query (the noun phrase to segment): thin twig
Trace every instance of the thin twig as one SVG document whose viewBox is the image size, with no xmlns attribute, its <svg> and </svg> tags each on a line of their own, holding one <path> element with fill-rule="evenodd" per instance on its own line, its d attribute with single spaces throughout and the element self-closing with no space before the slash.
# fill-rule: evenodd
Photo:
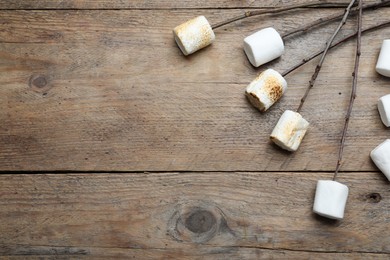
<svg viewBox="0 0 390 260">
<path fill-rule="evenodd" d="M 348 16 L 352 7 L 356 0 L 351 0 L 350 4 L 348 6 L 345 10 L 344 16 L 343 17 L 338 26 L 329 40 L 328 40 L 323 52 L 320 60 L 318 64 L 315 69 L 305 93 L 301 100 L 298 108 L 296 111 L 299 113 L 308 95 L 311 88 L 313 88 L 316 79 L 321 69 L 327 53 L 334 39 L 340 30 L 341 28 L 346 22 Z"/>
<path fill-rule="evenodd" d="M 282 73 L 280 75 L 285 76 L 289 74 L 299 68 L 305 64 L 318 56 L 323 53 L 323 50 L 321 50 L 315 53 L 314 53 L 308 57 L 303 59 L 302 61 L 291 67 Z M 390 20 L 385 22 L 384 22 L 367 28 L 363 30 L 362 29 L 362 34 L 378 29 L 388 26 L 390 26 Z M 353 38 L 357 35 L 357 32 L 350 34 L 343 38 L 332 44 L 329 49 L 331 49 Z"/>
<path fill-rule="evenodd" d="M 339 13 L 335 14 L 322 18 L 316 20 L 310 23 L 304 25 L 300 27 L 287 32 L 282 35 L 283 40 L 284 39 L 294 34 L 301 32 L 305 32 L 319 25 L 326 23 L 328 23 L 341 18 L 344 16 L 345 12 L 341 12 L 343 13 Z M 362 10 L 367 10 L 374 9 L 378 8 L 390 3 L 390 0 L 383 0 L 381 1 L 376 3 L 364 5 Z M 357 8 L 355 8 L 350 11 L 350 14 L 354 14 L 360 10 Z"/>
<path fill-rule="evenodd" d="M 333 178 L 334 181 L 337 177 L 341 164 L 344 146 L 345 146 L 345 141 L 349 123 L 351 115 L 354 102 L 356 97 L 357 85 L 358 74 L 359 64 L 361 52 L 361 45 L 362 23 L 362 0 L 359 0 L 359 6 L 358 25 L 357 42 L 355 62 L 354 70 L 352 75 L 353 79 L 351 95 L 347 112 L 345 119 L 344 127 L 343 129 L 342 136 L 339 148 L 338 158 L 335 172 Z"/>
<path fill-rule="evenodd" d="M 293 4 L 282 7 L 280 7 L 264 10 L 260 10 L 248 11 L 243 14 L 237 16 L 218 23 L 212 25 L 211 27 L 214 29 L 218 28 L 236 21 L 241 20 L 246 18 L 260 15 L 265 14 L 273 14 L 291 10 L 300 8 L 311 7 L 343 7 L 347 6 L 343 3 L 337 3 L 329 2 L 318 1 L 314 2 L 297 4 Z"/>
</svg>

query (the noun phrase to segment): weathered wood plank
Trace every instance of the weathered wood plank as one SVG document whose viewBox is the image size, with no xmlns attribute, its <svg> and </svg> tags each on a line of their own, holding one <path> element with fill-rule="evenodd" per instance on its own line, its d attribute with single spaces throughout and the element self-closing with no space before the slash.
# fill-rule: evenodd
<svg viewBox="0 0 390 260">
<path fill-rule="evenodd" d="M 213 257 L 217 259 L 241 256 L 252 258 L 284 255 L 295 258 L 332 258 L 345 257 L 362 259 L 368 257 L 386 258 L 390 255 L 389 233 L 385 231 L 390 230 L 390 191 L 388 183 L 382 175 L 374 172 L 355 172 L 341 173 L 339 181 L 349 185 L 350 193 L 344 220 L 337 222 L 318 217 L 311 210 L 316 180 L 331 178 L 331 173 L 310 172 L 189 173 L 124 174 L 82 174 L 0 175 L 0 255 L 16 256 L 33 255 L 54 255 L 102 257 L 127 256 L 162 258 L 170 256 L 181 257 Z"/>
<path fill-rule="evenodd" d="M 283 32 L 316 18 L 310 11 L 246 20 L 218 31 L 217 40 L 212 46 L 188 58 L 184 58 L 175 44 L 171 32 L 174 26 L 198 14 L 205 14 L 212 21 L 219 21 L 222 14 L 237 15 L 241 10 L 151 11 L 6 11 L 0 12 L 0 147 L 0 171 L 16 170 L 137 171 L 232 171 L 236 170 L 259 171 L 263 170 L 274 171 L 332 171 L 335 166 L 337 149 L 350 88 L 354 53 L 354 43 L 348 43 L 330 54 L 302 113 L 311 122 L 311 128 L 298 152 L 290 155 L 271 145 L 268 136 L 284 109 L 295 109 L 313 70 L 315 62 L 310 63 L 288 77 L 290 88 L 281 101 L 267 113 L 262 114 L 251 107 L 244 97 L 245 86 L 263 69 L 252 69 L 241 48 L 243 38 L 261 27 L 274 26 Z M 376 170 L 368 156 L 371 149 L 388 137 L 388 131 L 382 126 L 376 108 L 376 100 L 388 92 L 389 80 L 376 74 L 374 68 L 381 42 L 390 29 L 386 28 L 364 37 L 358 93 L 346 146 L 342 169 L 350 171 Z M 283 57 L 269 66 L 282 71 L 321 46 L 334 28 L 333 24 L 318 29 L 309 34 L 287 40 L 287 51 Z M 390 7 L 373 13 L 365 13 L 365 27 L 377 23 L 389 16 Z M 325 16 L 336 11 L 323 9 L 316 13 Z M 350 22 L 343 33 L 354 31 L 354 22 Z"/>
<path fill-rule="evenodd" d="M 37 247 L 19 246 L 13 251 L 17 252 L 13 255 L 4 255 L 3 258 L 8 259 L 24 259 L 28 258 L 29 260 L 56 259 L 125 259 L 133 258 L 138 259 L 206 259 L 224 259 L 228 258 L 233 259 L 324 259 L 352 259 L 356 260 L 375 259 L 388 259 L 389 255 L 380 253 L 361 253 L 347 252 L 343 253 L 325 252 L 291 251 L 293 250 L 273 250 L 257 248 L 233 247 L 227 247 L 207 246 L 203 245 L 196 250 L 180 250 L 178 249 L 173 252 L 169 249 L 164 248 L 158 249 L 147 249 L 103 248 L 83 247 L 82 249 L 78 248 L 68 247 L 62 248 L 46 246 Z"/>
<path fill-rule="evenodd" d="M 181 8 L 185 9 L 224 8 L 252 8 L 273 7 L 285 4 L 291 4 L 291 1 L 283 0 L 284 1 L 270 0 L 255 1 L 251 0 L 216 0 L 212 1 L 202 0 L 193 1 L 189 0 L 173 1 L 149 1 L 139 0 L 123 1 L 101 0 L 69 0 L 65 1 L 59 0 L 31 0 L 27 1 L 21 0 L 0 0 L 0 9 L 174 9 Z M 337 3 L 349 3 L 349 0 L 334 0 L 326 2 Z M 306 2 L 323 2 L 325 1 L 303 0 L 295 1 L 295 3 Z M 371 2 L 375 2 L 375 0 L 366 0 L 365 3 Z"/>
</svg>

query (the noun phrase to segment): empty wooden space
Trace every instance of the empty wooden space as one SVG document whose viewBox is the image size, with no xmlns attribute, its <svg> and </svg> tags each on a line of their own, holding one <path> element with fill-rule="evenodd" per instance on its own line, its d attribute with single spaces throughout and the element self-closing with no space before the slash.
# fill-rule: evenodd
<svg viewBox="0 0 390 260">
<path fill-rule="evenodd" d="M 323 47 L 338 23 L 332 22 L 286 39 L 286 51 L 282 57 L 260 68 L 252 68 L 243 51 L 243 38 L 260 29 L 272 26 L 282 33 L 314 20 L 342 11 L 342 8 L 306 8 L 277 14 L 253 17 L 216 29 L 216 41 L 210 46 L 188 57 L 183 56 L 173 39 L 172 28 L 197 15 L 205 15 L 212 24 L 251 10 L 287 5 L 291 1 L 170 1 L 80 1 L 0 1 L 0 258 L 21 259 L 27 258 L 106 259 L 116 258 L 159 259 L 256 259 L 260 258 L 317 259 L 388 259 L 390 255 L 390 185 L 369 158 L 369 152 L 390 135 L 378 116 L 377 98 L 390 93 L 390 79 L 376 74 L 375 65 L 382 41 L 389 37 L 390 26 L 363 35 L 357 97 L 351 118 L 339 180 L 351 189 L 343 221 L 331 221 L 311 213 L 317 179 L 331 179 L 336 165 L 338 148 L 351 89 L 356 42 L 349 41 L 330 51 L 318 79 L 301 113 L 310 123 L 310 128 L 297 153 L 284 152 L 270 142 L 269 135 L 284 110 L 297 108 L 318 60 L 314 59 L 286 77 L 290 88 L 281 100 L 264 114 L 251 107 L 244 94 L 245 86 L 267 67 L 282 72 Z M 363 29 L 390 18 L 390 6 L 363 13 Z M 349 18 L 338 39 L 356 31 L 356 15 Z M 339 0 L 333 3 L 349 3 Z"/>
</svg>

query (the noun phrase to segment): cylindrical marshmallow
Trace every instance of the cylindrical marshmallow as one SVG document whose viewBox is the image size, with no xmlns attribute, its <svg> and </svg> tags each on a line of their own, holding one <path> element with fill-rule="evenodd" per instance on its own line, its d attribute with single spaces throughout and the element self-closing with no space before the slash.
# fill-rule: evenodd
<svg viewBox="0 0 390 260">
<path fill-rule="evenodd" d="M 253 66 L 258 67 L 270 61 L 279 57 L 283 54 L 284 50 L 284 43 L 279 33 L 273 28 L 269 27 L 261 30 L 249 36 L 244 39 L 244 50 L 250 62 Z"/>
<path fill-rule="evenodd" d="M 271 140 L 277 145 L 282 148 L 289 151 L 296 151 L 298 148 L 310 124 L 298 113 L 290 110 L 286 110 L 282 115 L 279 120 L 277 124 L 273 130 L 270 136 Z"/>
<path fill-rule="evenodd" d="M 387 77 L 390 77 L 390 39 L 387 39 L 383 41 L 383 43 L 381 49 L 376 66 L 376 71 L 380 74 Z"/>
<path fill-rule="evenodd" d="M 347 186 L 338 182 L 334 181 L 326 180 L 318 180 L 317 184 L 314 202 L 313 211 L 318 214 L 325 217 L 338 220 L 343 219 L 344 215 L 345 207 L 347 201 L 349 190 Z"/>
<path fill-rule="evenodd" d="M 193 53 L 211 44 L 215 39 L 215 35 L 210 24 L 204 16 L 199 16 L 186 22 L 174 28 L 173 32 L 175 40 L 177 44 L 185 56 Z"/>
<path fill-rule="evenodd" d="M 274 103 L 280 99 L 287 89 L 287 83 L 285 79 L 276 71 L 272 69 L 268 69 L 263 72 L 248 85 L 246 89 L 246 95 L 253 106 L 254 106 L 263 112 L 270 108 Z"/>
<path fill-rule="evenodd" d="M 371 151 L 370 156 L 372 160 L 375 164 L 387 178 L 390 182 L 390 139 L 388 139 L 382 143 L 375 148 L 375 149 Z"/>
<path fill-rule="evenodd" d="M 385 126 L 389 127 L 390 125 L 390 94 L 389 94 L 382 97 L 378 100 L 378 110 L 382 121 Z"/>
</svg>

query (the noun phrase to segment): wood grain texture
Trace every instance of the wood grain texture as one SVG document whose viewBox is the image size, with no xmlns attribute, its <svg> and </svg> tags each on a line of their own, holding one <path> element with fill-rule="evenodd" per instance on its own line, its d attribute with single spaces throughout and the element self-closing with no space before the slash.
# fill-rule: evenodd
<svg viewBox="0 0 390 260">
<path fill-rule="evenodd" d="M 210 8 L 214 9 L 233 8 L 266 8 L 278 6 L 286 4 L 291 4 L 291 1 L 285 0 L 280 1 L 274 0 L 264 0 L 260 1 L 246 0 L 216 0 L 212 1 L 202 0 L 190 1 L 192 0 L 170 1 L 164 1 L 124 0 L 69 0 L 65 1 L 61 0 L 31 0 L 27 1 L 21 0 L 0 0 L 0 9 L 204 9 Z M 346 0 L 315 1 L 316 0 L 299 0 L 294 3 L 307 2 L 321 2 L 344 3 L 350 3 Z M 365 3 L 374 2 L 376 0 L 366 0 Z"/>
<path fill-rule="evenodd" d="M 77 247 L 52 247 L 48 246 L 32 247 L 20 246 L 20 254 L 8 255 L 4 255 L 3 259 L 30 259 L 34 260 L 51 259 L 143 259 L 206 259 L 218 259 L 222 260 L 227 258 L 234 259 L 322 259 L 352 259 L 356 260 L 375 259 L 388 259 L 388 254 L 362 253 L 347 252 L 345 253 L 323 252 L 292 251 L 288 250 L 273 250 L 257 248 L 233 247 L 211 247 L 204 246 L 200 247 L 196 250 L 183 250 L 177 249 L 172 252 L 168 249 L 163 248 L 159 249 L 143 249 L 121 248 L 101 248 L 85 247 L 81 249 Z"/>
<path fill-rule="evenodd" d="M 316 216 L 311 210 L 314 191 L 317 179 L 330 179 L 332 173 L 306 172 L 278 172 L 228 173 L 214 172 L 210 173 L 101 174 L 86 174 L 0 175 L 0 249 L 0 255 L 17 256 L 35 255 L 81 257 L 114 257 L 189 258 L 210 257 L 217 259 L 236 257 L 247 257 L 252 259 L 274 257 L 336 259 L 340 257 L 359 259 L 371 258 L 388 259 L 390 252 L 389 241 L 390 235 L 386 230 L 390 230 L 390 191 L 388 183 L 382 175 L 374 172 L 345 173 L 339 180 L 351 188 L 344 221 L 335 222 Z"/>
<path fill-rule="evenodd" d="M 246 19 L 216 30 L 217 40 L 213 45 L 189 57 L 183 57 L 172 37 L 172 28 L 194 16 L 204 14 L 212 24 L 252 8 L 265 8 L 285 4 L 290 1 L 110 1 L 106 0 L 88 1 L 0 1 L 0 259 L 7 259 L 244 259 L 388 259 L 390 255 L 390 191 L 388 182 L 369 159 L 369 151 L 388 137 L 388 131 L 380 121 L 376 107 L 377 98 L 389 93 L 389 79 L 376 74 L 374 68 L 382 40 L 389 34 L 390 28 L 384 28 L 363 37 L 359 86 L 339 180 L 350 188 L 344 221 L 333 222 L 311 213 L 316 182 L 321 179 L 331 179 L 337 158 L 337 150 L 350 92 L 355 44 L 351 41 L 331 52 L 301 114 L 312 124 L 297 153 L 285 153 L 270 143 L 268 136 L 284 109 L 296 109 L 317 61 L 313 61 L 288 76 L 289 90 L 279 103 L 263 114 L 253 108 L 245 98 L 244 89 L 248 83 L 267 67 L 282 72 L 309 54 L 321 48 L 337 24 L 333 22 L 308 33 L 286 39 L 286 52 L 282 57 L 263 68 L 255 69 L 248 62 L 242 50 L 242 39 L 261 28 L 273 26 L 282 33 L 307 22 L 335 13 L 336 9 L 308 9 Z M 390 16 L 390 8 L 364 13 L 364 27 L 378 23 Z M 346 24 L 341 34 L 349 34 L 355 30 L 355 18 Z M 13 174 L 20 171 L 33 171 L 41 174 Z"/>
<path fill-rule="evenodd" d="M 350 90 L 353 64 L 354 43 L 350 42 L 331 52 L 325 63 L 316 85 L 302 111 L 303 116 L 312 124 L 298 152 L 291 154 L 282 151 L 270 143 L 269 135 L 284 109 L 296 109 L 315 65 L 313 61 L 287 77 L 289 90 L 279 103 L 266 113 L 262 114 L 254 109 L 244 97 L 244 88 L 264 68 L 256 69 L 251 67 L 242 50 L 242 39 L 259 28 L 273 25 L 282 32 L 314 19 L 311 11 L 252 19 L 240 22 L 217 32 L 217 41 L 211 46 L 187 58 L 183 57 L 173 40 L 171 29 L 186 19 L 202 13 L 214 21 L 224 12 L 234 16 L 239 10 L 155 11 L 4 11 L 0 12 L 0 121 L 0 169 L 7 171 L 19 170 L 132 171 L 232 171 L 236 170 L 259 171 L 309 170 L 318 171 L 333 171 L 335 166 L 337 149 Z M 342 170 L 353 171 L 375 170 L 367 154 L 388 136 L 388 132 L 381 124 L 376 107 L 377 98 L 388 93 L 389 80 L 376 74 L 374 67 L 382 40 L 390 28 L 385 28 L 363 38 L 362 62 L 357 98 L 347 142 Z M 303 35 L 286 39 L 286 54 L 268 66 L 283 71 L 323 45 L 335 24 L 330 24 Z M 390 14 L 390 7 L 365 14 L 364 24 L 368 26 L 379 22 Z M 354 31 L 354 21 L 349 21 L 343 33 Z M 336 11 L 324 9 L 319 14 L 325 16 Z"/>
<path fill-rule="evenodd" d="M 317 84 L 301 112 L 312 125 L 298 153 L 286 153 L 270 144 L 268 136 L 284 109 L 296 107 L 314 67 L 314 61 L 288 77 L 290 89 L 280 102 L 264 115 L 253 109 L 243 95 L 245 87 L 263 68 L 253 69 L 246 59 L 241 47 L 243 38 L 258 28 L 274 25 L 282 32 L 314 18 L 310 11 L 264 19 L 259 18 L 242 22 L 217 32 L 217 43 L 194 55 L 184 59 L 173 40 L 170 29 L 198 12 L 182 11 L 14 11 L 1 16 L 0 28 L 1 113 L 0 139 L 2 146 L 0 153 L 0 170 L 78 170 L 101 171 L 107 170 L 166 171 L 193 170 L 197 171 L 254 170 L 334 170 L 338 142 L 350 89 L 354 43 L 349 43 L 332 52 L 325 63 Z M 385 29 L 364 36 L 361 70 L 357 98 L 347 142 L 346 152 L 342 170 L 375 170 L 368 157 L 369 152 L 389 135 L 381 123 L 376 108 L 376 100 L 387 92 L 389 80 L 375 73 L 374 67 Z M 319 28 L 310 34 L 287 39 L 287 51 L 283 57 L 269 66 L 282 71 L 321 46 L 325 38 L 332 30 L 331 25 Z M 379 23 L 378 13 L 385 17 L 389 14 L 390 8 L 365 14 L 365 25 Z M 199 11 L 214 19 L 220 11 Z M 343 33 L 351 32 L 355 23 L 351 22 Z M 323 16 L 335 11 L 323 9 Z M 239 13 L 229 9 L 230 14 Z"/>
</svg>

